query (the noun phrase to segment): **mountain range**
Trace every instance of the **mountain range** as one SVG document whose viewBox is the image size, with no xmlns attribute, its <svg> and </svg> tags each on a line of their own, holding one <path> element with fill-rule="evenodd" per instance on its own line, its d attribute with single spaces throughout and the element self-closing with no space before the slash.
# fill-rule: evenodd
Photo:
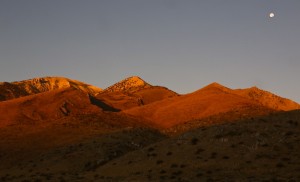
<svg viewBox="0 0 300 182">
<path fill-rule="evenodd" d="M 253 162 L 254 158 L 269 151 L 272 155 L 283 158 L 288 153 L 293 154 L 288 161 L 294 161 L 285 169 L 291 173 L 279 172 L 283 179 L 300 179 L 293 170 L 297 171 L 300 166 L 293 163 L 300 162 L 300 156 L 294 151 L 300 149 L 298 143 L 300 139 L 295 133 L 299 132 L 300 105 L 293 101 L 276 95 L 270 92 L 254 87 L 242 89 L 232 89 L 217 83 L 212 83 L 188 94 L 179 94 L 163 86 L 154 86 L 137 76 L 131 76 L 104 89 L 79 81 L 61 77 L 45 77 L 13 82 L 0 82 L 0 135 L 3 139 L 0 143 L 0 177 L 1 181 L 19 181 L 31 179 L 39 180 L 70 181 L 82 181 L 94 179 L 98 181 L 173 181 L 193 181 L 214 179 L 212 174 L 216 172 L 215 181 L 223 177 L 228 180 L 230 175 L 242 180 L 252 176 L 254 181 L 260 180 L 262 176 L 272 177 L 271 173 L 262 169 L 268 165 L 272 170 L 273 162 L 251 163 L 249 167 L 242 167 L 243 174 L 233 173 L 222 171 L 226 168 L 225 164 L 217 166 L 213 164 L 219 155 L 218 148 L 210 145 L 210 140 L 215 146 L 222 139 L 221 145 L 223 152 L 221 158 L 229 161 L 230 169 L 236 170 L 246 155 L 247 160 Z M 194 152 L 199 154 L 203 151 L 202 162 L 198 164 L 194 163 Z M 274 170 L 286 171 L 275 164 Z M 250 154 L 244 154 L 249 147 Z M 205 157 L 213 157 L 208 162 Z M 132 165 L 128 170 L 125 165 Z M 170 159 L 162 160 L 169 155 Z M 233 154 L 235 146 L 237 154 Z M 281 147 L 289 147 L 282 151 Z M 124 170 L 128 172 L 115 173 Z M 169 165 L 173 169 L 166 169 Z M 219 168 L 221 171 L 212 171 Z M 276 143 L 277 138 L 281 143 Z M 148 161 L 153 158 L 154 162 Z M 255 174 L 261 177 L 256 178 Z"/>
<path fill-rule="evenodd" d="M 251 116 L 266 114 L 270 112 L 295 110 L 300 108 L 300 104 L 255 87 L 243 89 L 231 89 L 216 83 L 210 84 L 192 93 L 181 95 L 164 87 L 158 86 L 153 86 L 135 75 L 121 81 L 105 89 L 102 89 L 82 82 L 60 77 L 52 77 L 38 78 L 22 81 L 8 83 L 3 81 L 0 85 L 0 90 L 2 101 L 0 105 L 0 126 L 16 123 L 16 122 L 53 120 L 65 117 L 86 114 L 102 114 L 105 112 L 122 113 L 143 119 L 146 124 L 158 128 L 169 128 L 192 120 L 205 118 L 223 113 L 238 112 L 245 115 L 251 111 Z"/>
</svg>

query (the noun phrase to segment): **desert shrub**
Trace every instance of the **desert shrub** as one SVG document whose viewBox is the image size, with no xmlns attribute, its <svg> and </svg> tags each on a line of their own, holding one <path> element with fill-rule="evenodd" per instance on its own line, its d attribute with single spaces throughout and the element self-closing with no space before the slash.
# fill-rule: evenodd
<svg viewBox="0 0 300 182">
<path fill-rule="evenodd" d="M 223 137 L 223 135 L 219 134 L 218 134 L 214 136 L 215 139 L 219 139 Z"/>
<path fill-rule="evenodd" d="M 229 157 L 227 156 L 223 156 L 223 159 L 229 159 Z"/>
<path fill-rule="evenodd" d="M 205 173 L 209 174 L 212 174 L 212 171 L 209 170 Z"/>
<path fill-rule="evenodd" d="M 211 157 L 209 158 L 215 159 L 217 155 L 217 153 L 216 152 L 212 152 L 211 155 Z"/>
<path fill-rule="evenodd" d="M 172 175 L 171 177 L 170 175 L 170 179 L 176 179 L 176 176 Z"/>
<path fill-rule="evenodd" d="M 65 182 L 67 181 L 63 178 L 60 178 L 60 182 Z"/>
<path fill-rule="evenodd" d="M 201 173 L 197 173 L 197 175 L 195 176 L 200 177 L 204 175 Z"/>
<path fill-rule="evenodd" d="M 286 157 L 284 157 L 280 159 L 283 161 L 290 161 L 290 158 Z"/>
<path fill-rule="evenodd" d="M 34 174 L 31 174 L 30 177 L 33 178 L 37 175 Z"/>
<path fill-rule="evenodd" d="M 228 136 L 239 136 L 242 134 L 240 132 L 234 131 L 230 131 L 225 135 Z"/>
<path fill-rule="evenodd" d="M 298 121 L 289 120 L 288 122 L 289 124 L 294 126 L 298 126 Z"/>
<path fill-rule="evenodd" d="M 180 168 L 185 168 L 187 166 L 183 164 L 182 165 L 181 163 Z"/>
<path fill-rule="evenodd" d="M 289 143 L 285 143 L 285 146 L 290 150 L 294 150 L 294 148 L 293 144 Z"/>
<path fill-rule="evenodd" d="M 199 141 L 198 138 L 192 138 L 191 143 L 193 145 L 197 145 L 198 141 Z"/>
<path fill-rule="evenodd" d="M 195 153 L 195 154 L 199 154 L 204 151 L 206 151 L 204 149 L 200 148 L 198 148 L 196 152 Z"/>
<path fill-rule="evenodd" d="M 276 166 L 278 168 L 283 168 L 284 166 L 284 164 L 282 163 L 277 163 Z"/>
<path fill-rule="evenodd" d="M 174 172 L 171 174 L 177 176 L 182 174 L 183 173 L 180 169 L 179 171 Z"/>
<path fill-rule="evenodd" d="M 173 168 L 177 168 L 179 166 L 177 164 L 173 164 L 169 167 Z"/>
<path fill-rule="evenodd" d="M 263 156 L 259 154 L 256 154 L 255 159 L 261 159 Z"/>
<path fill-rule="evenodd" d="M 267 122 L 267 120 L 262 118 L 258 120 L 261 122 Z"/>
<path fill-rule="evenodd" d="M 279 128 L 283 127 L 282 126 L 278 124 L 274 124 L 274 127 Z"/>
<path fill-rule="evenodd" d="M 213 182 L 215 180 L 211 178 L 209 178 L 205 181 L 209 182 Z"/>
<path fill-rule="evenodd" d="M 61 172 L 61 175 L 66 175 L 66 172 L 62 171 L 64 172 Z"/>
<path fill-rule="evenodd" d="M 162 180 L 165 180 L 166 176 L 160 176 L 161 181 Z"/>
<path fill-rule="evenodd" d="M 161 170 L 160 173 L 161 174 L 165 174 L 167 172 L 165 170 Z"/>
<path fill-rule="evenodd" d="M 291 136 L 295 134 L 291 131 L 289 131 L 285 133 L 284 136 Z"/>
<path fill-rule="evenodd" d="M 137 175 L 142 174 L 140 173 L 142 172 L 138 171 L 134 173 L 136 174 L 134 175 Z"/>
<path fill-rule="evenodd" d="M 169 156 L 172 155 L 172 152 L 169 152 L 165 155 Z"/>
<path fill-rule="evenodd" d="M 46 180 L 51 180 L 52 179 L 52 175 L 51 174 L 47 174 L 44 176 Z"/>
<path fill-rule="evenodd" d="M 163 162 L 163 160 L 157 160 L 156 164 L 162 164 Z"/>
<path fill-rule="evenodd" d="M 149 152 L 154 151 L 154 148 L 151 147 L 149 148 L 148 149 Z"/>
<path fill-rule="evenodd" d="M 147 154 L 148 157 L 156 157 L 158 155 L 155 153 L 151 153 L 153 154 Z"/>
</svg>

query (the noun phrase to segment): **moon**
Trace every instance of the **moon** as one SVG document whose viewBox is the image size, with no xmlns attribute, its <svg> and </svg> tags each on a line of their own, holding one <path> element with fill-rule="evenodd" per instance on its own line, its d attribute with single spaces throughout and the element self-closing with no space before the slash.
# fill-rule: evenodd
<svg viewBox="0 0 300 182">
<path fill-rule="evenodd" d="M 274 13 L 270 13 L 269 16 L 271 18 L 272 18 L 276 15 Z"/>
</svg>

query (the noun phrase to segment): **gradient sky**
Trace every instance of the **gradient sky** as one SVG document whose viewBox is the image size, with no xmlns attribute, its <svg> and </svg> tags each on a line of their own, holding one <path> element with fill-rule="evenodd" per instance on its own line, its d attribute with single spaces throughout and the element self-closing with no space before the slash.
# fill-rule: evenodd
<svg viewBox="0 0 300 182">
<path fill-rule="evenodd" d="M 217 82 L 232 88 L 243 88 L 255 85 L 261 88 L 291 99 L 300 103 L 300 0 L 128 0 L 0 0 L 0 81 L 14 81 L 46 76 L 62 76 L 82 81 L 104 88 L 120 80 L 132 75 L 137 75 L 153 85 L 161 85 L 180 93 L 188 93 L 196 90 L 212 82 Z M 270 12 L 276 13 L 274 18 L 267 17 Z"/>
</svg>

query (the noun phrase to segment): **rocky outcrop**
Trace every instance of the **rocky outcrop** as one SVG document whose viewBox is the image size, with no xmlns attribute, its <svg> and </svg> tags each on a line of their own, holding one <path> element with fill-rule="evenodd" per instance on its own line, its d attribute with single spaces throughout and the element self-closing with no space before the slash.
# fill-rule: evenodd
<svg viewBox="0 0 300 182">
<path fill-rule="evenodd" d="M 105 89 L 104 92 L 110 92 L 127 91 L 134 91 L 146 88 L 150 88 L 152 86 L 146 82 L 139 77 L 137 76 L 133 76 L 128 78 L 127 78 Z"/>
<path fill-rule="evenodd" d="M 71 87 L 82 91 L 91 95 L 95 95 L 103 90 L 99 88 L 82 82 L 61 77 L 44 77 L 42 78 L 36 78 L 27 80 L 8 83 L 9 82 L 4 82 L 0 83 L 0 101 L 8 100 L 21 97 L 35 94 L 53 90 L 65 88 L 71 88 Z"/>
</svg>

